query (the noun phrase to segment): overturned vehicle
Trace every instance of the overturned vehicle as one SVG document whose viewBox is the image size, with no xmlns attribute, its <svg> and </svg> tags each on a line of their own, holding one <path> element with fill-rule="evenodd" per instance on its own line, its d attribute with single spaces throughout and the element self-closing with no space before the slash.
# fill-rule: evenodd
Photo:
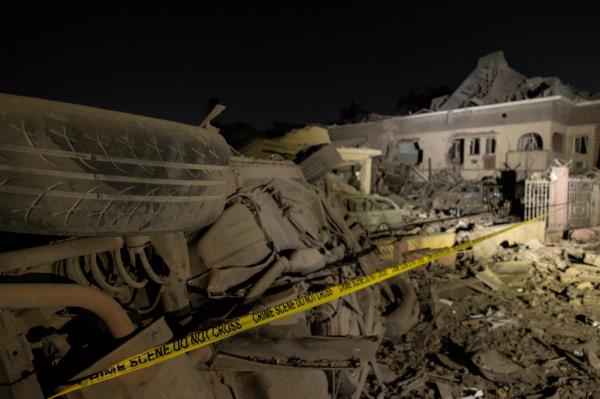
<svg viewBox="0 0 600 399">
<path fill-rule="evenodd" d="M 245 314 L 385 267 L 361 227 L 336 198 L 325 171 L 307 181 L 302 168 L 289 161 L 256 160 L 232 155 L 226 142 L 207 121 L 198 127 L 75 105 L 0 94 L 0 227 L 3 237 L 0 258 L 0 396 L 10 398 L 43 398 L 72 381 L 100 370 L 151 347 L 215 325 L 234 316 Z M 113 398 L 359 397 L 370 373 L 377 375 L 375 356 L 381 337 L 398 338 L 417 322 L 418 308 L 414 291 L 406 278 L 396 279 L 317 307 L 309 312 L 288 317 L 146 369 L 68 394 L 75 398 Z"/>
</svg>

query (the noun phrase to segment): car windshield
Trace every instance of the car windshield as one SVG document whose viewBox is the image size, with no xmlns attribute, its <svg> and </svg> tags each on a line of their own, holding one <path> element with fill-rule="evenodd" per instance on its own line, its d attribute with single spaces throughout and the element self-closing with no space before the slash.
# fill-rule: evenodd
<svg viewBox="0 0 600 399">
<path fill-rule="evenodd" d="M 394 208 L 392 204 L 384 200 L 378 199 L 376 200 L 372 200 L 373 204 L 373 210 L 383 211 L 388 210 L 393 210 Z"/>
<path fill-rule="evenodd" d="M 345 202 L 346 207 L 349 212 L 361 212 L 380 211 L 393 210 L 394 208 L 392 204 L 384 200 L 380 199 L 375 199 L 360 197 L 354 198 L 348 198 Z"/>
</svg>

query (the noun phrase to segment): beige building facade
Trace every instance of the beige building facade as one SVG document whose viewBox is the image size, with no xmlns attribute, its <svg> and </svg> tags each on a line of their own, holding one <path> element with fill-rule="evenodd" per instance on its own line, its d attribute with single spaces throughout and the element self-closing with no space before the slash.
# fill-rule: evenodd
<svg viewBox="0 0 600 399">
<path fill-rule="evenodd" d="M 415 166 L 423 175 L 443 170 L 456 169 L 465 179 L 477 179 L 495 175 L 501 170 L 508 168 L 517 170 L 519 178 L 524 178 L 535 172 L 546 170 L 554 159 L 572 160 L 572 168 L 581 171 L 590 170 L 597 166 L 600 148 L 600 101 L 577 102 L 562 96 L 549 97 L 402 116 L 384 117 L 376 116 L 376 120 L 348 125 L 335 125 L 327 127 L 332 141 L 337 146 L 361 146 L 382 150 L 383 161 Z"/>
</svg>

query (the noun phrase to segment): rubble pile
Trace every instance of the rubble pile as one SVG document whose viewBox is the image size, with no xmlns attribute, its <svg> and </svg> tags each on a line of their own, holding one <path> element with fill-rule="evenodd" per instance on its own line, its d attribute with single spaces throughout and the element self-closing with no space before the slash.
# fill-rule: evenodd
<svg viewBox="0 0 600 399">
<path fill-rule="evenodd" d="M 0 397 L 43 398 L 76 379 L 85 388 L 75 396 L 90 399 L 112 397 L 277 398 L 480 398 L 484 397 L 569 398 L 592 397 L 600 379 L 600 293 L 600 227 L 573 230 L 568 239 L 544 246 L 547 231 L 562 234 L 531 214 L 524 224 L 505 226 L 517 201 L 515 170 L 502 171 L 499 179 L 464 180 L 456 167 L 426 177 L 414 164 L 388 168 L 382 163 L 373 182 L 372 159 L 382 151 L 334 146 L 321 126 L 294 130 L 280 139 L 258 141 L 245 150 L 263 160 L 234 155 L 209 121 L 223 108 L 216 107 L 198 127 L 50 101 L 0 95 L 0 144 L 3 181 L 0 202 L 4 248 L 0 252 L 0 355 L 0 389 Z M 520 80 L 491 57 L 492 66 L 468 81 L 457 101 L 492 101 L 503 96 L 503 82 Z M 445 253 L 431 266 L 391 278 L 383 268 L 457 244 L 471 245 L 469 251 Z M 594 200 L 593 173 L 578 181 L 590 196 L 569 204 L 569 211 Z M 483 97 L 472 92 L 489 73 L 497 78 Z M 585 213 L 581 225 L 597 224 Z M 135 356 L 127 367 L 117 360 Z M 407 156 L 418 162 L 417 151 Z M 246 316 L 253 324 L 239 324 Z M 178 350 L 164 350 L 166 342 Z"/>
<path fill-rule="evenodd" d="M 466 398 L 492 397 L 561 398 L 581 398 L 598 397 L 597 388 L 600 377 L 600 344 L 598 340 L 600 325 L 600 294 L 596 288 L 600 282 L 600 228 L 574 230 L 570 238 L 551 245 L 544 245 L 534 239 L 523 245 L 504 245 L 488 256 L 476 258 L 473 252 L 460 254 L 453 269 L 435 263 L 411 273 L 411 281 L 418 295 L 421 308 L 421 317 L 417 325 L 398 342 L 384 341 L 378 355 L 379 376 L 371 378 L 367 397 Z"/>
<path fill-rule="evenodd" d="M 405 180 L 401 186 L 391 186 L 394 192 L 391 196 L 400 203 L 406 203 L 418 205 L 425 209 L 431 208 L 434 199 L 438 193 L 446 192 L 464 180 L 459 174 L 446 170 L 447 171 L 441 171 L 435 174 L 427 181 L 417 181 Z"/>
<path fill-rule="evenodd" d="M 449 170 L 445 170 L 432 175 L 428 181 L 417 181 L 406 179 L 402 185 L 389 184 L 392 192 L 388 197 L 400 206 L 411 207 L 432 217 L 437 216 L 442 213 L 459 209 L 472 213 L 485 211 L 487 207 L 484 198 L 484 182 L 464 180 L 460 175 Z"/>
</svg>

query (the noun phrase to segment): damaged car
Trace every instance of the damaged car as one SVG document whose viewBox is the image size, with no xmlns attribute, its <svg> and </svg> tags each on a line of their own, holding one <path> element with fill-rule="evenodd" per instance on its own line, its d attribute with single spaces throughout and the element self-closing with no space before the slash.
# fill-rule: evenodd
<svg viewBox="0 0 600 399">
<path fill-rule="evenodd" d="M 290 161 L 259 160 L 232 155 L 226 142 L 207 118 L 200 127 L 82 106 L 0 94 L 0 213 L 3 239 L 0 260 L 0 347 L 0 396 L 10 398 L 43 398 L 72 381 L 96 372 L 139 352 L 229 319 L 385 268 L 357 219 L 339 202 L 330 176 L 309 167 L 310 183 L 306 177 L 307 169 Z M 358 292 L 145 369 L 68 394 L 74 398 L 236 398 L 297 398 L 358 397 L 371 374 L 379 375 L 374 357 L 382 337 L 398 339 L 418 321 L 419 310 L 414 291 L 406 277 L 397 278 Z"/>
<path fill-rule="evenodd" d="M 406 209 L 399 207 L 396 203 L 389 199 L 376 194 L 367 195 L 361 194 L 355 194 L 353 195 L 343 195 L 343 202 L 348 212 L 354 216 L 363 226 L 369 233 L 378 233 L 389 232 L 396 228 L 404 225 L 408 221 L 413 219 L 413 213 Z"/>
</svg>

